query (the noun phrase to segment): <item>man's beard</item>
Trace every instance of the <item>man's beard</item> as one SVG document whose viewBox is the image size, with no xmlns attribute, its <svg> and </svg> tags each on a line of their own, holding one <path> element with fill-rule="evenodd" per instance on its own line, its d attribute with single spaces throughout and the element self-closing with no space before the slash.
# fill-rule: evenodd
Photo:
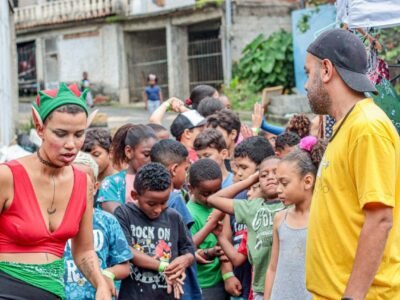
<svg viewBox="0 0 400 300">
<path fill-rule="evenodd" d="M 316 76 L 312 83 L 312 88 L 307 91 L 307 95 L 312 112 L 319 115 L 325 115 L 329 114 L 329 111 L 331 107 L 332 102 L 328 94 L 322 84 L 322 82 L 319 76 Z"/>
</svg>

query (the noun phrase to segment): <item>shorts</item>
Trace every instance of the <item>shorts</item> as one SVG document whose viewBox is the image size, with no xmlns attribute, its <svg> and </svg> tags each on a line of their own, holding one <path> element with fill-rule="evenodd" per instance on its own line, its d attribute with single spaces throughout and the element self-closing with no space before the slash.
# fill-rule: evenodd
<svg viewBox="0 0 400 300">
<path fill-rule="evenodd" d="M 61 298 L 49 292 L 44 290 L 37 287 L 32 286 L 25 282 L 15 278 L 1 271 L 0 272 L 0 300 L 34 300 L 38 299 L 49 300 L 57 300 L 61 299 Z"/>
<path fill-rule="evenodd" d="M 154 100 L 148 100 L 147 104 L 148 106 L 148 111 L 150 115 L 154 113 L 154 112 L 160 105 L 160 101 L 158 100 L 152 101 Z"/>
</svg>

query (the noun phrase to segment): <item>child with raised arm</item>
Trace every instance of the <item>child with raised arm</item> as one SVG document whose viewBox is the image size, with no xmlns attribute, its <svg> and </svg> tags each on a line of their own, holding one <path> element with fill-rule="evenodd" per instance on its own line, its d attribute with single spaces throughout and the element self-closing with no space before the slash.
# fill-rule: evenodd
<svg viewBox="0 0 400 300">
<path fill-rule="evenodd" d="M 260 164 L 258 172 L 243 180 L 225 189 L 221 190 L 207 199 L 207 204 L 224 212 L 235 216 L 237 222 L 247 225 L 248 235 L 247 245 L 250 263 L 252 264 L 254 274 L 252 287 L 254 292 L 254 299 L 259 300 L 263 299 L 265 276 L 266 269 L 268 265 L 272 246 L 272 221 L 275 214 L 284 208 L 281 202 L 277 198 L 277 190 L 276 170 L 279 160 L 277 157 L 268 157 Z M 236 200 L 232 198 L 242 191 L 247 189 L 259 181 L 263 194 L 263 198 L 254 199 L 250 201 Z"/>
<path fill-rule="evenodd" d="M 159 163 L 151 163 L 141 168 L 136 175 L 132 197 L 137 200 L 137 204 L 130 203 L 117 207 L 115 215 L 120 223 L 133 255 L 131 262 L 131 276 L 122 281 L 119 299 L 168 299 L 179 298 L 183 292 L 182 287 L 186 269 L 191 266 L 194 260 L 194 246 L 189 234 L 188 230 L 181 217 L 175 210 L 167 207 L 167 203 L 171 190 L 172 183 L 170 175 L 167 169 Z M 170 294 L 172 286 L 175 294 Z"/>
<path fill-rule="evenodd" d="M 289 154 L 279 163 L 277 171 L 279 197 L 285 206 L 290 206 L 285 210 L 280 212 L 275 215 L 273 228 L 273 243 L 270 263 L 267 271 L 266 278 L 264 300 L 311 299 L 311 294 L 307 291 L 305 283 L 305 256 L 308 219 L 312 196 L 317 173 L 326 145 L 323 141 L 319 141 L 314 137 L 306 137 L 301 140 L 299 147 Z"/>
<path fill-rule="evenodd" d="M 205 158 L 198 161 L 192 165 L 189 171 L 189 186 L 192 197 L 187 206 L 193 217 L 195 222 L 191 229 L 194 242 L 198 250 L 198 278 L 203 295 L 203 300 L 225 300 L 230 298 L 225 290 L 232 294 L 239 296 L 241 292 L 240 282 L 232 275 L 232 267 L 221 261 L 222 252 L 217 244 L 217 238 L 211 233 L 215 226 L 214 224 L 208 224 L 207 220 L 214 209 L 207 206 L 207 198 L 211 195 L 220 190 L 222 181 L 222 174 L 220 168 L 217 163 L 210 159 Z"/>
</svg>

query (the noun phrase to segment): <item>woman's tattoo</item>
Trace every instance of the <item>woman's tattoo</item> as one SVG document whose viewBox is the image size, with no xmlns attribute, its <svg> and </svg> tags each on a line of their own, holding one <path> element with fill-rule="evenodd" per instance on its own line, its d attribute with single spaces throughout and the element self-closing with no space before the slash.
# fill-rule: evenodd
<svg viewBox="0 0 400 300">
<path fill-rule="evenodd" d="M 84 276 L 92 283 L 93 283 L 93 279 L 92 277 L 94 272 L 95 266 L 96 265 L 93 257 L 91 256 L 86 257 L 82 258 L 78 266 L 78 267 Z"/>
</svg>

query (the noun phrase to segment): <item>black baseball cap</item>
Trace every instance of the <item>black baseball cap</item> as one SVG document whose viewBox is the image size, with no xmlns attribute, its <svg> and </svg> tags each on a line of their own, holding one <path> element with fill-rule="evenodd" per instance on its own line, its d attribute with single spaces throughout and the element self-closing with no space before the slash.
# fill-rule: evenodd
<svg viewBox="0 0 400 300">
<path fill-rule="evenodd" d="M 185 112 L 178 115 L 175 119 L 171 125 L 170 130 L 172 135 L 178 140 L 182 137 L 181 136 L 185 130 L 186 129 L 191 129 L 205 125 L 206 121 L 206 119 L 202 116 L 195 110 L 190 110 Z"/>
<path fill-rule="evenodd" d="M 334 29 L 323 32 L 308 48 L 306 51 L 320 59 L 329 59 L 334 64 L 335 68 L 342 79 L 351 89 L 360 92 L 369 92 L 378 93 L 374 85 L 367 76 L 368 66 L 366 49 L 361 40 L 354 34 L 347 30 L 341 29 Z"/>
</svg>

